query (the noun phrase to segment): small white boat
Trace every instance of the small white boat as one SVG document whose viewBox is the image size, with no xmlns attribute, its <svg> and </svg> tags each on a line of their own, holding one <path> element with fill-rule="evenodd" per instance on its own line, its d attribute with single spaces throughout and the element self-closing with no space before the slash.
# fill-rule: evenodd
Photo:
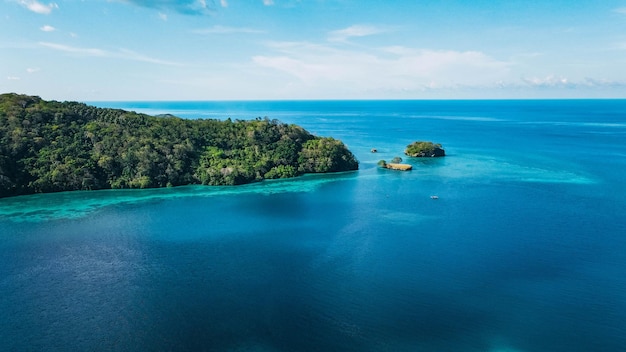
<svg viewBox="0 0 626 352">
<path fill-rule="evenodd" d="M 435 195 L 431 195 L 430 198 L 433 199 L 439 199 L 439 196 Z"/>
</svg>

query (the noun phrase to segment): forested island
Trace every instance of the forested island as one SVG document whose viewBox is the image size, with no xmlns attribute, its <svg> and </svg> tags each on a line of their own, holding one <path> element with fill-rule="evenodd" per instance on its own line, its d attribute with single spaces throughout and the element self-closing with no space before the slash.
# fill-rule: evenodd
<svg viewBox="0 0 626 352">
<path fill-rule="evenodd" d="M 377 164 L 379 167 L 394 170 L 404 171 L 408 171 L 412 170 L 412 166 L 409 164 L 402 164 L 402 158 L 398 157 L 394 157 L 389 164 L 386 160 L 380 160 Z"/>
<path fill-rule="evenodd" d="M 238 120 L 184 119 L 168 115 L 157 117 L 118 109 L 100 108 L 77 102 L 46 101 L 38 97 L 11 93 L 0 95 L 0 197 L 45 192 L 118 188 L 141 188 L 164 187 L 192 184 L 219 185 L 237 185 L 268 179 L 293 177 L 307 173 L 322 173 L 358 170 L 358 161 L 341 141 L 328 137 L 316 137 L 299 126 L 265 118 L 246 121 Z"/>
<path fill-rule="evenodd" d="M 405 150 L 405 155 L 413 157 L 441 157 L 445 156 L 445 151 L 439 143 L 436 144 L 432 142 L 428 141 L 415 141 L 407 146 Z"/>
<path fill-rule="evenodd" d="M 406 146 L 405 155 L 412 157 L 441 157 L 445 156 L 445 150 L 443 149 L 441 144 L 428 141 L 416 141 Z M 408 171 L 412 170 L 412 166 L 409 164 L 402 164 L 402 157 L 395 156 L 388 164 L 386 160 L 380 160 L 377 165 L 382 168 L 392 169 L 393 170 Z M 375 149 L 371 150 L 375 152 Z"/>
</svg>

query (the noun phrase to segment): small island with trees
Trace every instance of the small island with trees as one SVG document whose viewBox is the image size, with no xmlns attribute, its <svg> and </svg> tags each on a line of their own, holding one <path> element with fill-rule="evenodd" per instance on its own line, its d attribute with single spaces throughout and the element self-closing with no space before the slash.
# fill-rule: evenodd
<svg viewBox="0 0 626 352">
<path fill-rule="evenodd" d="M 426 141 L 417 141 L 408 145 L 405 150 L 405 155 L 412 157 L 441 157 L 445 156 L 445 150 L 443 149 L 441 144 L 436 144 L 432 142 Z"/>
<path fill-rule="evenodd" d="M 441 144 L 436 144 L 432 142 L 422 141 L 417 141 L 408 145 L 405 150 L 405 155 L 412 157 L 441 157 L 445 156 L 445 150 L 443 149 Z M 388 164 L 386 160 L 381 160 L 377 163 L 379 167 L 395 170 L 406 171 L 412 170 L 412 165 L 402 163 L 402 158 L 396 156 Z"/>
<path fill-rule="evenodd" d="M 409 164 L 402 164 L 402 158 L 398 157 L 394 157 L 391 161 L 392 162 L 387 163 L 386 160 L 381 160 L 378 162 L 378 166 L 384 168 L 395 170 L 403 171 L 407 171 L 412 170 L 412 166 Z"/>
<path fill-rule="evenodd" d="M 168 114 L 159 117 L 116 109 L 100 108 L 76 102 L 47 101 L 38 97 L 12 93 L 0 95 L 0 197 L 49 192 L 119 188 L 143 188 L 166 187 L 191 184 L 220 185 L 235 185 L 270 179 L 294 177 L 308 173 L 324 173 L 358 170 L 359 164 L 353 153 L 340 141 L 329 137 L 314 136 L 299 126 L 265 118 L 250 120 L 183 119 Z"/>
</svg>

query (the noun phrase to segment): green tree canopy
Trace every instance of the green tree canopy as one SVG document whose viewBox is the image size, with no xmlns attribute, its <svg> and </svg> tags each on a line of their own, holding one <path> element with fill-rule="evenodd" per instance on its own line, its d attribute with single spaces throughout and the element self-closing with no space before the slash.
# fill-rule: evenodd
<svg viewBox="0 0 626 352">
<path fill-rule="evenodd" d="M 39 192 L 113 188 L 140 188 L 174 186 L 187 184 L 236 185 L 271 178 L 295 177 L 304 173 L 358 170 L 358 161 L 340 140 L 313 136 L 302 127 L 264 118 L 246 121 L 217 120 L 209 119 L 187 120 L 168 115 L 157 117 L 116 109 L 99 108 L 76 102 L 45 101 L 38 97 L 14 94 L 1 94 L 0 99 L 0 197 Z"/>
<path fill-rule="evenodd" d="M 417 141 L 408 145 L 405 150 L 405 154 L 412 157 L 438 157 L 445 156 L 445 152 L 441 144 L 436 144 L 432 142 L 422 141 Z"/>
</svg>

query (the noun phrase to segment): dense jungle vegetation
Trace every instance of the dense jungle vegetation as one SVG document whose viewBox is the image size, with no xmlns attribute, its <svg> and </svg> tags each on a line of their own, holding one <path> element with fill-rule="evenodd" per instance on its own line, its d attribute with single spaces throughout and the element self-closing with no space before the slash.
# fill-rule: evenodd
<svg viewBox="0 0 626 352">
<path fill-rule="evenodd" d="M 340 140 L 316 137 L 297 125 L 283 123 L 266 118 L 247 121 L 235 120 L 193 120 L 174 117 L 156 117 L 117 109 L 99 108 L 76 102 L 44 101 L 40 97 L 12 94 L 0 94 L 0 197 L 41 192 L 119 188 L 139 188 L 162 187 L 192 184 L 221 185 L 237 185 L 265 179 L 293 177 L 307 173 L 321 173 L 354 170 L 358 169 L 358 161 Z"/>
</svg>

